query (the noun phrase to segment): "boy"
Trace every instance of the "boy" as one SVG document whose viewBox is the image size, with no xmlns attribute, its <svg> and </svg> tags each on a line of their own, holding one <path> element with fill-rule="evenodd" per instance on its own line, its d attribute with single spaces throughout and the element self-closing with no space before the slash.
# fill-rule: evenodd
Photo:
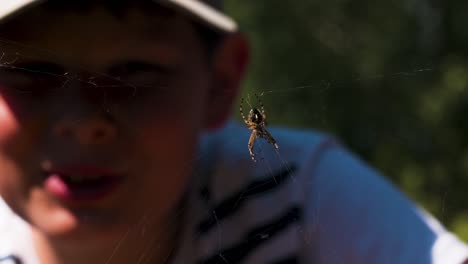
<svg viewBox="0 0 468 264">
<path fill-rule="evenodd" d="M 0 85 L 0 193 L 0 263 L 338 263 L 462 263 L 468 256 L 467 247 L 445 230 L 433 219 L 417 208 L 370 169 L 323 135 L 274 129 L 270 131 L 280 146 L 278 154 L 266 144 L 263 150 L 263 162 L 253 163 L 246 148 L 248 129 L 226 121 L 243 77 L 248 59 L 247 42 L 232 20 L 209 6 L 217 4 L 193 0 L 130 1 L 56 1 L 7 0 L 0 5 L 1 62 Z"/>
</svg>

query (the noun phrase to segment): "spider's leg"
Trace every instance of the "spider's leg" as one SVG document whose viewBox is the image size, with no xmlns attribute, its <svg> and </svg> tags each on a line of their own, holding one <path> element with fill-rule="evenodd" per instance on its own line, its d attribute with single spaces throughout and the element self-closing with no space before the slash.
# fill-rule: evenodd
<svg viewBox="0 0 468 264">
<path fill-rule="evenodd" d="M 252 133 L 248 142 L 248 149 L 251 157 L 254 162 L 256 162 L 255 155 L 253 152 L 253 148 L 255 143 L 255 140 L 257 136 L 258 131 L 255 128 L 252 132 Z"/>
<path fill-rule="evenodd" d="M 263 135 L 265 139 L 277 149 L 279 149 L 279 147 L 277 143 L 276 142 L 276 141 L 266 129 L 263 129 Z"/>
<path fill-rule="evenodd" d="M 246 123 L 248 125 L 247 119 L 245 117 L 243 112 L 243 108 L 244 98 L 241 98 L 240 106 L 239 108 L 241 116 L 245 124 Z"/>
</svg>

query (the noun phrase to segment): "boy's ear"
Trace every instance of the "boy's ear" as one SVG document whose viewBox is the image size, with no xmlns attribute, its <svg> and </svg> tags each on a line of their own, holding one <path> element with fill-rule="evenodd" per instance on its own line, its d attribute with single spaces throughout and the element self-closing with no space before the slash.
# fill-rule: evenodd
<svg viewBox="0 0 468 264">
<path fill-rule="evenodd" d="M 239 92 L 241 84 L 246 72 L 247 65 L 249 61 L 249 46 L 246 37 L 241 33 L 236 33 L 226 36 L 214 55 L 212 65 L 213 78 L 208 97 L 205 128 L 209 130 L 213 130 L 222 126 L 230 116 L 233 104 Z"/>
</svg>

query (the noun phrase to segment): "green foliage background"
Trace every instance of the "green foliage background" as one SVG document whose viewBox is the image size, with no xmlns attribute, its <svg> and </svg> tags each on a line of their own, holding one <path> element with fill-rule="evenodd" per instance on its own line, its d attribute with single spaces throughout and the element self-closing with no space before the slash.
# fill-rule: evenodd
<svg viewBox="0 0 468 264">
<path fill-rule="evenodd" d="M 468 29 L 467 2 L 462 0 L 439 1 L 435 0 L 373 0 L 285 1 L 281 0 L 253 1 L 228 0 L 226 8 L 239 22 L 243 31 L 250 37 L 253 51 L 249 78 L 245 85 L 244 95 L 263 92 L 263 100 L 268 112 L 269 124 L 305 128 L 314 128 L 335 134 L 346 145 L 386 175 L 412 198 L 416 200 L 468 242 L 468 207 L 466 201 L 468 185 L 468 124 L 464 117 L 468 110 Z"/>
</svg>

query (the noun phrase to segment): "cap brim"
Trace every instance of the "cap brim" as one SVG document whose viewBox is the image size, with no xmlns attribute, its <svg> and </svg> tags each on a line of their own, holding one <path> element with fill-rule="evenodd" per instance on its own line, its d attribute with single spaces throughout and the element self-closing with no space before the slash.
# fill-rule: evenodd
<svg viewBox="0 0 468 264">
<path fill-rule="evenodd" d="M 167 6 L 175 8 L 209 26 L 216 30 L 228 33 L 237 31 L 238 27 L 235 21 L 231 18 L 223 13 L 201 1 L 193 0 L 155 0 L 155 1 Z"/>
<path fill-rule="evenodd" d="M 38 0 L 6 0 L 2 2 L 0 6 L 0 21 L 2 21 L 12 16 L 17 14 L 21 11 L 30 6 L 41 1 Z"/>
<path fill-rule="evenodd" d="M 233 19 L 223 13 L 201 1 L 193 0 L 153 0 L 167 7 L 173 8 L 210 27 L 219 32 L 229 33 L 237 31 L 237 24 Z M 2 21 L 25 10 L 26 8 L 46 0 L 2 0 L 0 6 L 0 21 Z"/>
</svg>

